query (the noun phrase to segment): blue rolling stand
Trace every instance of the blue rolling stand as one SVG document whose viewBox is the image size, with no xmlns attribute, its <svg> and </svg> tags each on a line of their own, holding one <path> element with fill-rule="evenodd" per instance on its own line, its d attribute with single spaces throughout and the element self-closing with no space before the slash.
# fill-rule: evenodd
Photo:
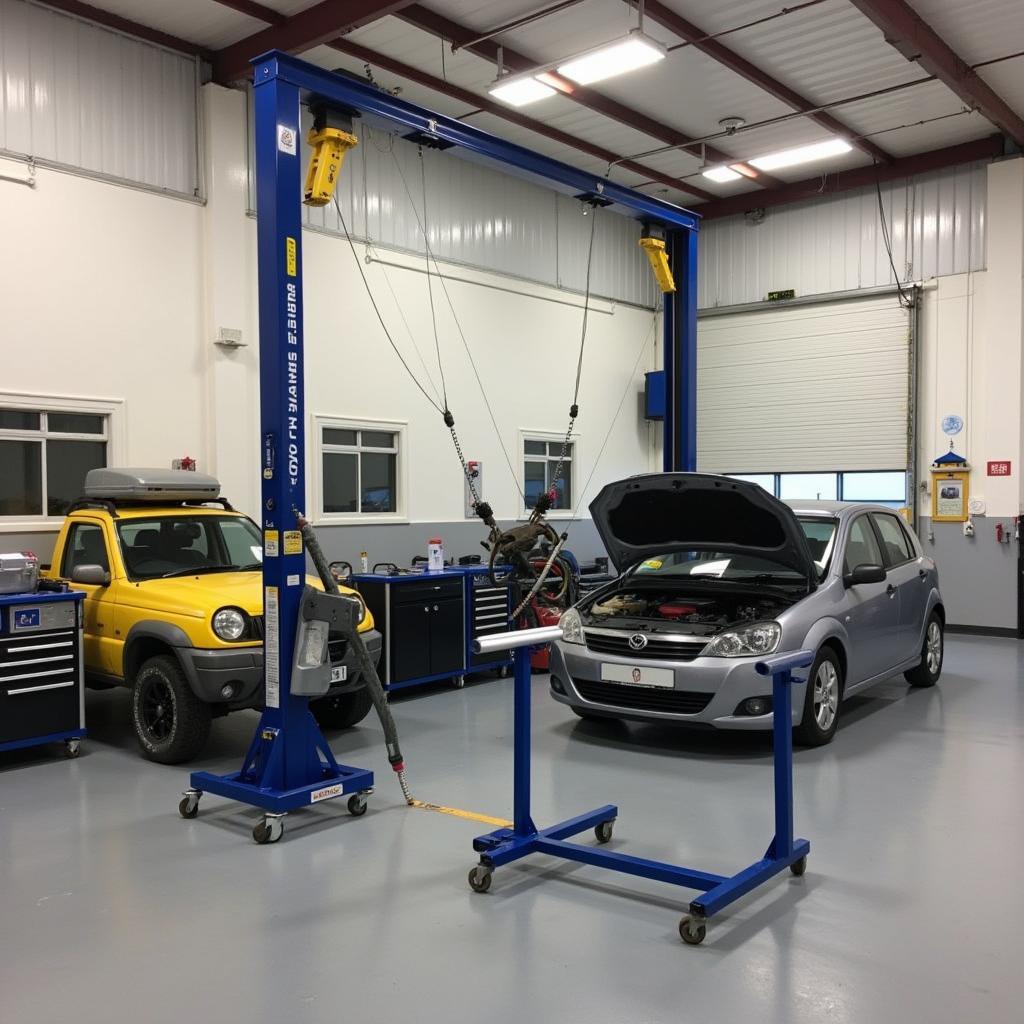
<svg viewBox="0 0 1024 1024">
<path fill-rule="evenodd" d="M 480 650 L 515 649 L 514 740 L 514 811 L 512 828 L 502 828 L 473 840 L 474 850 L 480 854 L 479 863 L 469 872 L 469 884 L 476 893 L 489 891 L 494 869 L 535 853 L 540 853 L 702 891 L 703 895 L 691 901 L 688 914 L 680 921 L 679 930 L 684 943 L 695 945 L 705 940 L 707 919 L 787 868 L 795 875 L 803 875 L 810 843 L 793 837 L 791 685 L 796 680 L 792 670 L 810 665 L 814 655 L 808 651 L 768 657 L 756 665 L 758 673 L 772 676 L 774 717 L 773 734 L 775 817 L 775 834 L 764 856 L 735 875 L 725 876 L 569 842 L 568 838 L 594 828 L 598 843 L 609 842 L 618 812 L 616 805 L 606 805 L 558 824 L 538 830 L 532 819 L 530 807 L 531 705 L 530 647 L 560 638 L 561 630 L 556 626 L 496 635 L 478 643 Z"/>
<path fill-rule="evenodd" d="M 84 710 L 84 668 L 82 646 L 82 605 L 84 593 L 71 591 L 60 593 L 27 593 L 0 596 L 0 751 L 63 741 L 68 757 L 78 756 L 81 738 L 86 734 Z"/>
</svg>

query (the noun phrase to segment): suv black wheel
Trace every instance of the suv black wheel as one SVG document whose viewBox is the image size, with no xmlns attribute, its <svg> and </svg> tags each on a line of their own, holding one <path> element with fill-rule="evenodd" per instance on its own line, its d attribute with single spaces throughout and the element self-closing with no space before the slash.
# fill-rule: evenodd
<svg viewBox="0 0 1024 1024">
<path fill-rule="evenodd" d="M 205 745 L 210 732 L 211 714 L 209 706 L 198 699 L 189 686 L 176 659 L 170 655 L 160 655 L 147 659 L 136 674 L 132 691 L 132 720 L 137 739 L 144 755 L 155 762 L 166 764 L 179 764 L 193 759 Z"/>
<path fill-rule="evenodd" d="M 794 740 L 803 745 L 813 747 L 825 745 L 832 740 L 838 724 L 843 688 L 842 668 L 837 655 L 830 647 L 823 647 L 818 653 L 808 673 L 802 720 L 793 732 Z"/>
<path fill-rule="evenodd" d="M 913 687 L 930 687 L 936 683 L 941 673 L 944 654 L 944 633 L 942 620 L 936 612 L 932 612 L 927 623 L 922 649 L 922 659 L 919 665 L 904 673 L 905 678 Z"/>
<path fill-rule="evenodd" d="M 368 688 L 364 687 L 359 690 L 330 695 L 310 702 L 310 707 L 318 723 L 323 727 L 335 729 L 349 728 L 359 723 L 367 716 L 373 705 Z"/>
</svg>

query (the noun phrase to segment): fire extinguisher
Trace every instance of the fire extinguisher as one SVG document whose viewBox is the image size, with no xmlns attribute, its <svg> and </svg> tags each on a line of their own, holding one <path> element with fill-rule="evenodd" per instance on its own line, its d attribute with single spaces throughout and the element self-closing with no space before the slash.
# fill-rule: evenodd
<svg viewBox="0 0 1024 1024">
<path fill-rule="evenodd" d="M 1004 543 L 1004 537 L 1005 529 L 1002 522 L 997 522 L 995 525 L 995 534 L 997 542 L 1001 544 Z"/>
</svg>

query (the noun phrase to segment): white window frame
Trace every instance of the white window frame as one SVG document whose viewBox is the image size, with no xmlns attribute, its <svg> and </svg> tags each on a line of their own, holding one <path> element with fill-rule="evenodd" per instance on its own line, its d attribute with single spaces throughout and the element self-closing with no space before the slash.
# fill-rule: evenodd
<svg viewBox="0 0 1024 1024">
<path fill-rule="evenodd" d="M 104 416 L 106 425 L 106 435 L 52 433 L 42 430 L 19 430 L 0 428 L 0 438 L 7 440 L 39 439 L 105 441 L 107 446 L 107 466 L 116 466 L 123 463 L 125 448 L 125 404 L 122 399 L 98 398 L 63 395 L 44 395 L 21 392 L 0 391 L 0 407 L 31 412 L 79 414 Z M 64 521 L 64 516 L 49 516 L 44 512 L 39 515 L 0 516 L 0 533 L 57 532 Z M 46 445 L 43 444 L 42 476 L 44 511 L 46 507 Z"/>
<path fill-rule="evenodd" d="M 356 523 L 379 524 L 408 524 L 408 495 L 407 422 L 346 417 L 318 413 L 311 416 L 311 431 L 316 454 L 311 475 L 312 501 L 316 524 L 339 525 Z M 384 449 L 372 449 L 324 444 L 322 432 L 326 429 L 377 431 L 394 433 L 396 437 L 396 482 L 397 494 L 396 511 L 389 513 L 360 512 L 342 513 L 325 513 L 323 509 L 323 456 L 325 452 L 340 451 L 388 451 Z"/>
<path fill-rule="evenodd" d="M 519 430 L 519 470 L 526 461 L 552 461 L 552 457 L 548 456 L 526 455 L 525 444 L 530 441 L 554 443 L 560 446 L 565 439 L 564 433 L 523 428 Z M 567 464 L 572 503 L 578 502 L 578 481 L 577 466 L 580 450 L 580 434 L 574 433 L 570 440 L 573 453 Z M 545 518 L 555 520 L 567 520 L 573 517 L 573 507 L 566 509 L 551 509 Z M 528 519 L 533 508 L 526 508 L 520 510 L 520 519 Z M 524 495 L 526 488 L 525 476 L 518 479 Z"/>
</svg>

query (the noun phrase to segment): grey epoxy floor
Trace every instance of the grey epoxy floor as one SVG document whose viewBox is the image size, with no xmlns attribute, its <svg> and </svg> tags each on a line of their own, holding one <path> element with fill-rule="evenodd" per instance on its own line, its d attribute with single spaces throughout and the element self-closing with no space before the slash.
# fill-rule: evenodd
<svg viewBox="0 0 1024 1024">
<path fill-rule="evenodd" d="M 469 893 L 470 839 L 488 827 L 402 805 L 373 724 L 331 738 L 339 759 L 376 769 L 380 784 L 365 818 L 353 819 L 329 803 L 290 817 L 282 843 L 258 848 L 249 837 L 253 811 L 206 796 L 198 820 L 186 822 L 175 811 L 188 772 L 139 760 L 128 735 L 126 698 L 122 692 L 90 695 L 91 737 L 78 761 L 28 752 L 0 755 L 0 1021 L 21 1024 L 56 1021 L 235 1022 L 615 1022 L 1006 1022 L 1020 1019 L 1024 893 L 1019 873 L 1024 839 L 1024 724 L 1023 647 L 1010 640 L 952 638 L 942 682 L 932 691 L 911 691 L 897 679 L 846 705 L 846 719 L 831 747 L 796 755 L 796 828 L 813 843 L 806 877 L 784 876 L 714 920 L 703 947 L 684 947 L 675 932 L 689 892 L 542 857 L 501 869 L 486 897 Z M 546 697 L 546 677 L 535 677 L 534 809 L 538 823 L 559 820 L 608 801 L 620 804 L 614 847 L 724 873 L 760 856 L 770 837 L 770 748 L 767 738 L 582 723 Z M 416 795 L 427 800 L 504 816 L 510 804 L 511 682 L 491 681 L 400 700 L 395 707 Z M 257 718 L 246 713 L 218 722 L 203 766 L 225 771 L 237 767 Z"/>
</svg>

